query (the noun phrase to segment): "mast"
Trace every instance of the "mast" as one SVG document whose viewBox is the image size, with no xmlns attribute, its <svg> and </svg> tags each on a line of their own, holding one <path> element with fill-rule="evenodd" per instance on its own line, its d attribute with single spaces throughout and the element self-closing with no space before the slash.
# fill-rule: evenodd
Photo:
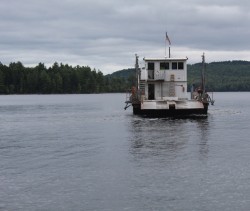
<svg viewBox="0 0 250 211">
<path fill-rule="evenodd" d="M 205 53 L 203 53 L 202 58 L 202 64 L 201 79 L 201 84 L 202 92 L 205 93 Z"/>
<path fill-rule="evenodd" d="M 168 54 L 169 52 L 169 59 L 171 55 L 170 52 L 170 50 L 171 42 L 168 36 L 167 32 L 166 31 L 165 44 L 165 56 L 166 58 L 166 53 L 167 43 L 168 41 L 169 47 L 168 51 L 169 50 Z"/>
<path fill-rule="evenodd" d="M 136 89 L 138 92 L 139 88 L 139 79 L 140 81 L 139 76 L 139 65 L 138 60 L 139 56 L 136 54 L 135 53 L 136 60 L 135 65 L 136 79 Z"/>
</svg>

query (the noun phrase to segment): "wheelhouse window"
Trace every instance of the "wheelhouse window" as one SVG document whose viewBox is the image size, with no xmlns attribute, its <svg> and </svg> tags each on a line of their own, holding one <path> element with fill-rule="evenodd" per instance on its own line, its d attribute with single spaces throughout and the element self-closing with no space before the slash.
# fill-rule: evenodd
<svg viewBox="0 0 250 211">
<path fill-rule="evenodd" d="M 155 66 L 153 62 L 149 62 L 148 65 L 148 70 L 154 70 L 154 66 Z"/>
<path fill-rule="evenodd" d="M 184 65 L 183 62 L 178 62 L 178 70 L 183 70 L 184 69 Z"/>
<path fill-rule="evenodd" d="M 160 70 L 169 70 L 169 62 L 161 62 L 160 65 Z"/>
<path fill-rule="evenodd" d="M 172 62 L 172 70 L 177 70 L 177 62 Z"/>
<path fill-rule="evenodd" d="M 184 68 L 184 62 L 172 62 L 172 70 L 183 70 Z"/>
</svg>

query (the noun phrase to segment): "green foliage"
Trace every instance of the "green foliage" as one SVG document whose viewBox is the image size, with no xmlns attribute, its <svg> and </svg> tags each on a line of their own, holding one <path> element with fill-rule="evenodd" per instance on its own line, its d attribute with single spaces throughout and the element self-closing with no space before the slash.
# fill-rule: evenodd
<svg viewBox="0 0 250 211">
<path fill-rule="evenodd" d="M 55 63 L 51 67 L 47 68 L 44 64 L 40 63 L 35 67 L 32 68 L 24 67 L 21 62 L 11 63 L 8 65 L 3 65 L 0 61 L 0 94 L 27 94 L 80 93 L 96 93 L 119 92 L 124 92 L 132 87 L 135 83 L 135 69 L 129 69 L 117 71 L 111 74 L 104 76 L 101 71 L 91 70 L 91 68 L 87 66 L 78 66 L 74 67 L 67 65 Z M 213 62 L 206 65 L 206 85 L 207 91 L 250 91 L 250 62 L 246 61 L 227 61 L 223 62 Z M 202 64 L 198 63 L 192 65 L 188 65 L 188 87 L 190 88 L 192 84 L 199 87 L 200 83 Z"/>
<path fill-rule="evenodd" d="M 135 69 L 133 68 L 129 68 L 131 69 L 126 69 L 117 71 L 107 76 L 118 78 L 124 78 L 126 79 L 131 76 L 135 76 Z"/>
<path fill-rule="evenodd" d="M 122 78 L 118 76 L 108 75 L 104 76 L 102 72 L 94 70 L 87 66 L 79 66 L 73 67 L 68 65 L 60 64 L 56 62 L 51 67 L 47 68 L 44 64 L 40 63 L 34 68 L 27 68 L 23 66 L 21 62 L 14 63 L 10 63 L 9 66 L 3 65 L 0 61 L 0 94 L 44 94 L 77 93 L 93 93 L 116 92 L 124 92 L 132 86 L 131 77 L 126 78 Z"/>
<path fill-rule="evenodd" d="M 223 62 L 213 62 L 206 65 L 206 69 L 205 73 L 206 77 L 206 87 L 208 91 L 250 91 L 250 62 L 246 61 L 225 61 Z M 191 84 L 199 85 L 201 76 L 202 64 L 200 63 L 196 63 L 198 64 L 188 65 L 188 82 L 190 88 Z"/>
</svg>

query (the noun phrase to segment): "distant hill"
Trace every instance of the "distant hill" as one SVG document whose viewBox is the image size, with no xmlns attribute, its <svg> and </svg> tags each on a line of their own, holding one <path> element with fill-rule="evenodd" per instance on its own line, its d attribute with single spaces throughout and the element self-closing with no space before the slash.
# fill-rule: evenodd
<svg viewBox="0 0 250 211">
<path fill-rule="evenodd" d="M 40 63 L 34 67 L 26 67 L 20 62 L 13 62 L 8 65 L 5 65 L 0 62 L 0 94 L 43 94 L 84 93 L 98 93 L 125 92 L 135 84 L 135 69 L 133 68 L 117 71 L 111 74 L 104 76 L 102 72 L 91 68 L 87 66 L 76 66 L 74 67 L 67 64 L 58 64 L 56 61 L 52 66 L 48 68 L 42 63 Z M 250 61 L 224 61 L 222 62 L 214 62 L 206 64 L 206 85 L 207 91 L 250 91 Z M 188 91 L 193 83 L 198 87 L 200 83 L 202 64 L 197 62 L 196 64 L 188 65 Z"/>
<path fill-rule="evenodd" d="M 221 62 L 214 62 L 206 64 L 206 84 L 207 90 L 214 91 L 250 91 L 250 61 L 223 61 Z M 195 84 L 199 83 L 201 73 L 202 65 L 201 63 L 196 63 L 198 64 L 188 65 L 188 83 L 190 86 L 193 82 Z"/>
<path fill-rule="evenodd" d="M 135 70 L 134 68 L 130 68 L 128 69 L 120 70 L 115 72 L 111 74 L 106 75 L 106 77 L 117 78 L 124 78 L 128 79 L 129 77 L 130 76 L 135 74 Z"/>
<path fill-rule="evenodd" d="M 250 61 L 222 61 L 219 62 L 206 63 L 206 86 L 208 91 L 250 91 Z M 187 70 L 188 78 L 188 87 L 190 88 L 191 84 L 199 85 L 201 76 L 202 63 L 197 63 L 195 64 L 188 64 L 188 72 Z M 107 76 L 111 78 L 122 78 L 128 80 L 130 76 L 135 76 L 135 69 L 131 68 L 131 69 L 120 70 L 113 73 Z"/>
</svg>

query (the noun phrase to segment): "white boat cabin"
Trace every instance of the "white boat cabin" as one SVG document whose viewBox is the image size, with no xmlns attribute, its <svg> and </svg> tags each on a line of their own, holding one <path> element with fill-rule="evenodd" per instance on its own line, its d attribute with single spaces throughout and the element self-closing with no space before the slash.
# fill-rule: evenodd
<svg viewBox="0 0 250 211">
<path fill-rule="evenodd" d="M 145 65 L 140 71 L 140 79 L 139 88 L 141 92 L 141 96 L 143 100 L 187 100 L 187 58 L 144 58 Z"/>
</svg>

